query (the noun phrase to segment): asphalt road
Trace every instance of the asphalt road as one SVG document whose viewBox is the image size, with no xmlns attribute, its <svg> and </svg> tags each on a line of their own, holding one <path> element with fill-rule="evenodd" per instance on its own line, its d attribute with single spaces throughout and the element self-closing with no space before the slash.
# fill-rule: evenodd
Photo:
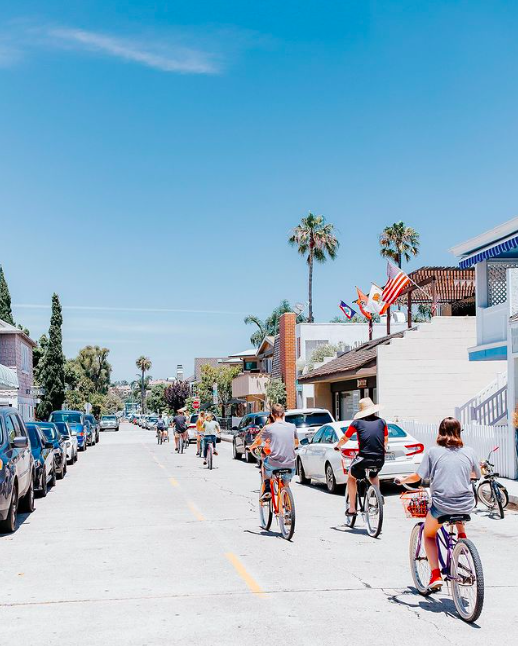
<svg viewBox="0 0 518 646">
<path fill-rule="evenodd" d="M 172 445 L 157 446 L 153 433 L 124 424 L 119 433 L 102 433 L 100 444 L 88 450 L 43 501 L 38 499 L 36 511 L 22 522 L 14 535 L 0 537 L 1 572 L 0 609 L 2 643 L 45 644 L 131 646 L 241 644 L 312 644 L 330 642 L 397 644 L 467 644 L 489 642 L 510 643 L 518 625 L 518 590 L 516 561 L 518 514 L 510 513 L 502 522 L 477 512 L 468 531 L 480 550 L 486 578 L 486 605 L 477 626 L 467 626 L 456 615 L 452 600 L 445 594 L 424 599 L 414 592 L 408 563 L 408 540 L 413 521 L 405 519 L 396 492 L 386 489 L 385 526 L 379 541 L 368 538 L 361 523 L 353 532 L 344 527 L 343 496 L 330 495 L 321 487 L 293 484 L 297 514 L 296 532 L 292 544 L 281 539 L 276 532 L 261 532 L 257 522 L 258 470 L 253 466 L 231 460 L 231 445 L 221 443 L 213 472 L 204 469 L 192 445 L 185 455 L 176 455 Z"/>
</svg>

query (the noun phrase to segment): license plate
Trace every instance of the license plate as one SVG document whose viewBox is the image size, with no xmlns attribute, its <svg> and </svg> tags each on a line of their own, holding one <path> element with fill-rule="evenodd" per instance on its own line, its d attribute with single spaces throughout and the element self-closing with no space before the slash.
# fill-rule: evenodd
<svg viewBox="0 0 518 646">
<path fill-rule="evenodd" d="M 396 457 L 395 453 L 386 453 L 385 455 L 385 459 L 389 461 L 392 461 L 396 459 Z"/>
</svg>

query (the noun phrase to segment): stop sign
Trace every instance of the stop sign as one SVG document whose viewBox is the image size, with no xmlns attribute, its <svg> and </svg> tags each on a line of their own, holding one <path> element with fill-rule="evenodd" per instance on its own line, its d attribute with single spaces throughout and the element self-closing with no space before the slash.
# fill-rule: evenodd
<svg viewBox="0 0 518 646">
<path fill-rule="evenodd" d="M 200 405 L 200 400 L 198 399 L 193 400 L 193 401 L 192 405 L 195 410 L 199 409 Z"/>
</svg>

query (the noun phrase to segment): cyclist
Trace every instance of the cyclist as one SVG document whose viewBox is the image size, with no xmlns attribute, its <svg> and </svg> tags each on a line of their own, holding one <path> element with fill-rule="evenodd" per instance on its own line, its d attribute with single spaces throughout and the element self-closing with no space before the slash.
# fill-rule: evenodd
<svg viewBox="0 0 518 646">
<path fill-rule="evenodd" d="M 158 419 L 156 427 L 157 429 L 157 436 L 161 435 L 163 440 L 163 438 L 165 434 L 165 431 L 166 427 L 165 422 L 161 415 L 160 415 Z"/>
<path fill-rule="evenodd" d="M 460 421 L 448 416 L 440 424 L 435 447 L 430 448 L 424 455 L 417 472 L 403 478 L 396 479 L 396 484 L 413 483 L 429 479 L 432 503 L 425 520 L 424 530 L 426 555 L 431 569 L 430 590 L 439 590 L 443 584 L 439 565 L 436 535 L 442 524 L 448 521 L 450 516 L 468 514 L 472 511 L 475 503 L 471 483 L 471 477 L 481 478 L 481 473 L 477 457 L 473 449 L 463 446 Z M 464 523 L 456 523 L 458 539 L 466 538 Z"/>
<path fill-rule="evenodd" d="M 291 469 L 291 474 L 283 474 L 283 480 L 287 487 L 295 472 L 296 461 L 295 450 L 299 443 L 296 426 L 285 421 L 285 410 L 282 404 L 274 404 L 271 409 L 272 422 L 263 427 L 250 447 L 251 452 L 265 442 L 269 444 L 269 454 L 263 458 L 263 482 L 261 500 L 268 500 L 271 496 L 271 479 L 275 469 Z"/>
<path fill-rule="evenodd" d="M 205 422 L 205 412 L 199 412 L 198 418 L 196 423 L 197 437 L 196 435 L 197 443 L 197 451 L 196 455 L 201 457 L 202 453 L 201 444 L 203 436 L 203 426 Z"/>
<path fill-rule="evenodd" d="M 213 414 L 209 412 L 206 416 L 205 422 L 203 424 L 203 428 L 202 449 L 204 461 L 203 464 L 207 465 L 207 444 L 212 443 L 214 447 L 214 455 L 218 455 L 216 450 L 217 434 L 221 432 L 220 426 Z"/>
<path fill-rule="evenodd" d="M 388 443 L 388 428 L 386 422 L 378 416 L 379 406 L 374 404 L 371 398 L 366 397 L 359 401 L 359 410 L 345 433 L 335 446 L 335 450 L 340 450 L 341 446 L 351 438 L 353 434 L 357 433 L 359 451 L 357 456 L 353 459 L 349 468 L 347 483 L 347 491 L 349 498 L 349 507 L 346 511 L 346 516 L 356 516 L 357 479 L 364 477 L 365 469 L 370 469 L 369 478 L 372 485 L 379 488 L 379 479 L 378 474 L 384 464 L 386 447 Z"/>
<path fill-rule="evenodd" d="M 184 413 L 185 409 L 181 409 L 177 410 L 177 413 L 173 420 L 175 441 L 175 451 L 178 452 L 179 450 L 179 442 L 180 436 L 183 436 L 184 441 L 188 441 L 187 426 L 187 421 L 186 417 Z"/>
</svg>

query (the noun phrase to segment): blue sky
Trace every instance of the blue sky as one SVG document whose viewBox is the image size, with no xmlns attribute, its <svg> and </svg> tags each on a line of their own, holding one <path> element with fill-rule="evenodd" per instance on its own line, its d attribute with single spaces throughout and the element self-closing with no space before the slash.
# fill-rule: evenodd
<svg viewBox="0 0 518 646">
<path fill-rule="evenodd" d="M 64 348 L 69 357 L 88 342 L 109 346 L 115 378 L 134 378 L 134 359 L 142 353 L 152 357 L 154 377 L 172 375 L 178 362 L 191 371 L 194 356 L 224 355 L 248 347 L 251 330 L 241 322 L 246 313 L 265 315 L 284 297 L 293 302 L 306 299 L 306 265 L 286 243 L 290 230 L 309 210 L 323 214 L 337 226 L 341 247 L 337 261 L 316 267 L 314 301 L 316 319 L 325 321 L 338 314 L 337 301 L 352 301 L 355 283 L 367 290 L 371 281 L 383 282 L 385 269 L 376 241 L 384 226 L 401 219 L 421 232 L 422 254 L 408 266 L 454 264 L 448 247 L 516 215 L 517 138 L 518 7 L 515 2 L 441 1 L 251 1 L 127 2 L 108 0 L 3 1 L 0 8 L 0 181 L 1 261 L 9 282 L 16 316 L 37 338 L 48 326 L 50 294 L 58 292 L 64 306 Z"/>
</svg>

